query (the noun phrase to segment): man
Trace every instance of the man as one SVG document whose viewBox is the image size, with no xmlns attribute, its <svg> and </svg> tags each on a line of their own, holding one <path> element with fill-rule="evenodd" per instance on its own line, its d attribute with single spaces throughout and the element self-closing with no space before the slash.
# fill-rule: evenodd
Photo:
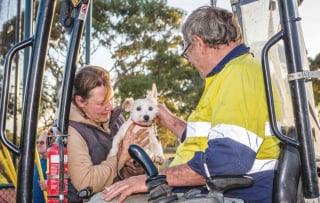
<svg viewBox="0 0 320 203">
<path fill-rule="evenodd" d="M 179 137 L 181 142 L 170 168 L 160 171 L 160 173 L 166 175 L 168 183 L 172 187 L 195 186 L 203 186 L 206 182 L 204 164 L 208 166 L 210 175 L 235 174 L 245 174 L 254 178 L 254 185 L 249 188 L 228 191 L 225 196 L 244 199 L 249 202 L 267 203 L 272 202 L 272 188 L 274 172 L 280 150 L 277 138 L 272 135 L 272 131 L 269 126 L 269 119 L 261 64 L 249 52 L 249 48 L 243 44 L 239 27 L 232 13 L 226 10 L 208 6 L 199 8 L 190 15 L 182 27 L 182 31 L 185 44 L 185 48 L 182 54 L 199 72 L 201 77 L 205 80 L 205 88 L 196 109 L 192 113 L 186 122 L 175 116 L 163 106 L 159 105 L 159 123 L 169 129 Z M 110 201 L 118 196 L 118 202 L 122 202 L 131 194 L 147 192 L 146 175 L 140 175 L 118 182 L 103 190 L 102 200 Z M 280 101 L 275 93 L 275 108 L 278 119 L 281 115 Z M 133 200 L 134 195 L 128 198 Z"/>
<path fill-rule="evenodd" d="M 45 198 L 43 192 L 47 190 L 47 176 L 46 172 L 47 166 L 47 142 L 48 132 L 44 131 L 38 138 L 36 142 L 37 151 L 38 151 L 40 158 L 40 163 L 42 171 L 41 172 L 43 175 L 45 180 L 40 181 L 39 176 L 39 170 L 36 165 L 34 168 L 34 174 L 33 193 L 33 202 L 38 203 L 46 203 Z"/>
</svg>

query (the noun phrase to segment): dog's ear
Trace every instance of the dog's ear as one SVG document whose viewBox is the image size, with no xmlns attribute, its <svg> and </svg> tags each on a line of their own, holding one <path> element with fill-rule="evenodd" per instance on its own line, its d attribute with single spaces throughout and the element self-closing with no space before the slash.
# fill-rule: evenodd
<svg viewBox="0 0 320 203">
<path fill-rule="evenodd" d="M 153 83 L 152 86 L 152 90 L 150 91 L 148 91 L 147 98 L 155 102 L 156 104 L 157 102 L 157 88 L 155 83 Z"/>
<path fill-rule="evenodd" d="M 133 107 L 134 101 L 134 99 L 130 97 L 131 98 L 126 98 L 122 105 L 122 107 L 126 112 L 130 112 Z"/>
</svg>

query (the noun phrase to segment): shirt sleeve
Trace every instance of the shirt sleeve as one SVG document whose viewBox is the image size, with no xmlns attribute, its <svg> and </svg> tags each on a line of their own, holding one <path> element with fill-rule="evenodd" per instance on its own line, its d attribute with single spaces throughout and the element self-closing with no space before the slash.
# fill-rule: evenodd
<svg viewBox="0 0 320 203">
<path fill-rule="evenodd" d="M 255 159 L 256 153 L 246 146 L 240 143 L 228 138 L 217 138 L 219 139 L 208 140 L 208 148 L 203 152 L 196 152 L 193 158 L 187 163 L 194 171 L 203 176 L 207 177 L 204 167 L 204 163 L 206 163 L 208 167 L 211 176 L 218 175 L 237 175 L 244 174 L 250 170 L 253 164 Z"/>
<path fill-rule="evenodd" d="M 67 146 L 68 150 L 68 171 L 72 183 L 77 190 L 79 190 L 89 186 L 93 186 L 93 192 L 99 192 L 103 190 L 107 186 L 111 185 L 113 181 L 117 174 L 117 157 L 115 156 L 103 161 L 99 165 L 94 165 L 89 154 L 87 145 L 85 141 L 77 131 L 73 128 L 69 127 L 68 133 L 69 131 L 68 144 Z"/>
<path fill-rule="evenodd" d="M 185 140 L 186 138 L 186 129 L 185 129 L 182 134 L 181 137 L 180 141 L 181 141 L 182 144 Z"/>
</svg>

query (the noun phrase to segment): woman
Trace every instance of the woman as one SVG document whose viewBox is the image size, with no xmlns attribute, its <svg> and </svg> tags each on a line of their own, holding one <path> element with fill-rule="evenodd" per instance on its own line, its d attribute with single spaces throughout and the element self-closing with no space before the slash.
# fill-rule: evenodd
<svg viewBox="0 0 320 203">
<path fill-rule="evenodd" d="M 48 131 L 43 131 L 36 141 L 37 151 L 40 156 L 40 159 L 39 159 L 41 167 L 41 171 L 38 170 L 40 170 L 36 165 L 34 168 L 33 191 L 33 202 L 41 203 L 45 203 L 46 201 L 44 195 L 44 191 L 47 191 L 47 176 L 46 172 L 47 168 L 47 143 Z M 44 180 L 40 180 L 40 172 L 41 172 L 44 178 Z"/>
<path fill-rule="evenodd" d="M 113 136 L 115 135 L 120 126 L 125 121 L 121 115 L 121 109 L 113 108 L 113 90 L 111 84 L 109 73 L 101 67 L 93 66 L 83 66 L 77 73 L 74 80 L 74 86 L 69 120 L 68 135 L 68 171 L 70 175 L 68 190 L 68 198 L 69 202 L 83 202 L 77 195 L 77 191 L 88 187 L 92 187 L 92 192 L 95 193 L 102 190 L 107 186 L 112 184 L 119 171 L 130 158 L 128 154 L 127 150 L 123 150 L 119 152 L 118 156 L 108 157 L 109 150 L 111 149 Z M 132 137 L 126 136 L 123 146 L 126 149 L 128 144 L 133 142 Z M 127 167 L 129 172 L 135 174 L 141 174 L 141 169 Z M 146 137 L 144 131 L 140 131 L 141 137 Z M 142 145 L 139 140 L 134 143 Z"/>
</svg>

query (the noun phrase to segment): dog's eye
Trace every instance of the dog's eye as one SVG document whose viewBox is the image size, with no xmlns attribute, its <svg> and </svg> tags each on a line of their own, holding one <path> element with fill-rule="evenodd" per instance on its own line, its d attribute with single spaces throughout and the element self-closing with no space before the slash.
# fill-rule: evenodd
<svg viewBox="0 0 320 203">
<path fill-rule="evenodd" d="M 141 107 L 137 107 L 136 109 L 137 111 L 141 111 Z"/>
<path fill-rule="evenodd" d="M 153 109 L 153 107 L 149 107 L 149 111 L 152 111 Z"/>
</svg>

